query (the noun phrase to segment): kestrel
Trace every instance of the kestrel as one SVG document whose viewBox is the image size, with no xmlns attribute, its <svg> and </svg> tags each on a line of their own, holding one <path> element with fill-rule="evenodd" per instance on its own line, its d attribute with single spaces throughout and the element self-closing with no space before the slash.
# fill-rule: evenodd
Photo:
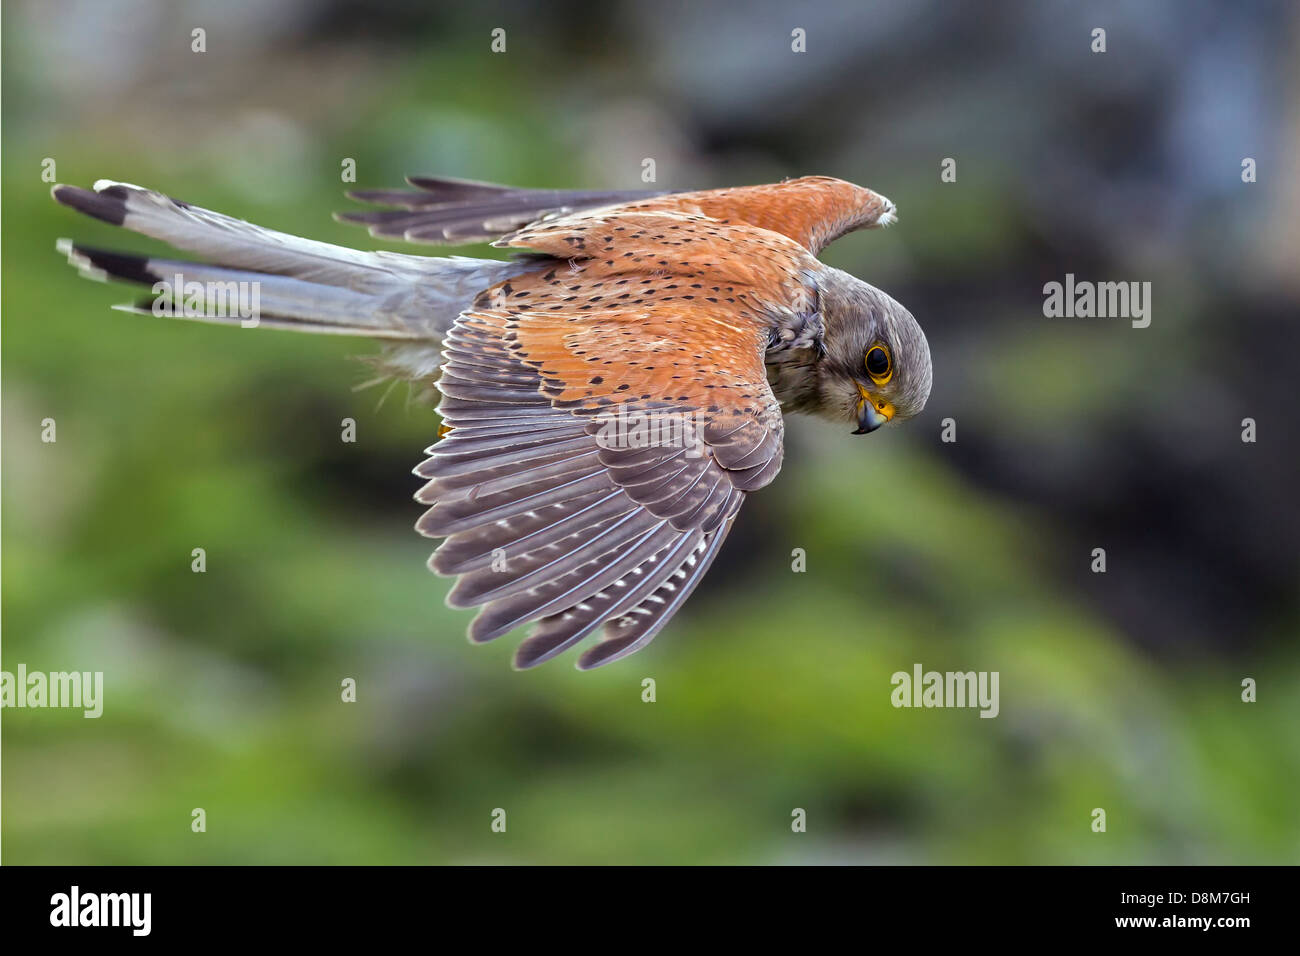
<svg viewBox="0 0 1300 956">
<path fill-rule="evenodd" d="M 444 539 L 428 562 L 435 573 L 458 578 L 446 601 L 454 608 L 482 607 L 468 630 L 471 641 L 485 642 L 532 623 L 513 661 L 530 668 L 601 632 L 576 661 L 581 670 L 613 662 L 647 645 L 685 601 L 715 558 L 745 498 L 776 478 L 783 456 L 783 412 L 803 412 L 856 425 L 855 435 L 916 415 L 927 401 L 933 372 L 926 338 L 911 313 L 883 292 L 815 258 L 822 248 L 846 232 L 892 223 L 896 207 L 872 190 L 820 175 L 773 184 L 693 192 L 609 192 L 536 190 L 443 178 L 409 178 L 413 190 L 356 190 L 351 198 L 395 208 L 341 214 L 377 236 L 443 245 L 484 241 L 519 252 L 508 261 L 363 252 L 274 232 L 128 184 L 100 180 L 92 191 L 56 185 L 54 199 L 83 213 L 166 242 L 201 258 L 193 262 L 95 250 L 63 239 L 59 247 L 85 275 L 150 284 L 154 296 L 124 309 L 149 314 L 170 296 L 183 317 L 248 326 L 248 317 L 219 307 L 235 289 L 256 289 L 259 326 L 372 337 L 385 343 L 381 362 L 393 375 L 437 386 L 443 427 L 415 474 L 427 481 L 415 497 L 428 508 L 415 526 L 424 535 Z"/>
</svg>

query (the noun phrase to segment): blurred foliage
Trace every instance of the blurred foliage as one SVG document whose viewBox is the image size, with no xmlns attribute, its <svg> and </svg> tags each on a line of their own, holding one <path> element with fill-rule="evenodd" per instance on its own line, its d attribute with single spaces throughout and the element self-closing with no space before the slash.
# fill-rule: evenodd
<svg viewBox="0 0 1300 956">
<path fill-rule="evenodd" d="M 1166 331 L 1176 309 L 1192 328 L 1214 312 L 1212 280 L 1167 295 L 1145 351 L 1125 329 L 1044 324 L 1037 289 L 1079 261 L 1112 262 L 1088 243 L 1050 250 L 1012 167 L 1031 127 L 941 197 L 925 137 L 904 125 L 894 159 L 888 136 L 848 123 L 838 143 L 792 136 L 810 118 L 779 111 L 747 137 L 705 114 L 718 89 L 700 87 L 698 110 L 676 93 L 625 8 L 616 42 L 522 16 L 508 56 L 487 55 L 487 25 L 506 15 L 301 3 L 262 47 L 245 41 L 256 22 L 208 17 L 211 65 L 180 51 L 139 59 L 134 76 L 111 75 L 96 50 L 128 35 L 82 3 L 65 22 L 36 4 L 5 6 L 3 200 L 3 667 L 105 672 L 105 713 L 96 721 L 66 710 L 4 711 L 3 854 L 8 863 L 918 863 L 1282 863 L 1300 857 L 1300 660 L 1296 657 L 1295 539 L 1258 543 L 1259 513 L 1160 551 L 1161 518 L 1132 514 L 1112 431 L 1197 357 L 1197 338 Z M 716 567 L 683 612 L 649 649 L 619 665 L 580 675 L 564 659 L 522 675 L 508 668 L 514 639 L 472 649 L 462 637 L 470 615 L 442 605 L 448 583 L 427 573 L 410 470 L 436 431 L 437 415 L 403 386 L 365 388 L 364 343 L 142 319 L 107 310 L 135 293 L 79 280 L 53 248 L 63 234 L 100 246 L 155 247 L 55 206 L 39 176 L 41 159 L 56 157 L 60 182 L 123 178 L 284 231 L 371 249 L 377 243 L 327 217 L 343 205 L 337 157 L 356 157 L 362 186 L 394 185 L 404 173 L 434 172 L 539 185 L 636 185 L 641 155 L 678 155 L 692 182 L 660 163 L 667 187 L 845 170 L 845 155 L 882 173 L 856 176 L 899 200 L 904 222 L 888 233 L 849 238 L 827 257 L 897 294 L 931 331 L 937 382 L 933 405 L 918 422 L 862 441 L 817 421 L 791 420 L 782 478 L 751 501 Z M 1228 617 L 1182 648 L 1176 605 L 1197 600 L 1178 563 L 1207 542 L 1260 559 Z M 1002 714 L 891 708 L 889 676 L 917 662 L 932 670 L 999 670 Z M 964 37 L 958 12 L 931 24 L 886 17 L 873 41 L 897 50 Z M 1281 529 L 1294 518 L 1292 458 L 1275 477 L 1232 464 Z M 918 84 L 930 129 L 963 128 L 989 101 Z M 1034 89 L 1033 66 L 1011 60 L 1024 93 L 990 80 L 970 87 L 1050 116 L 1056 88 Z M 1134 547 L 1111 547 L 1109 574 L 1090 576 L 1087 557 L 1107 519 Z M 64 26 L 82 41 L 86 60 L 54 72 L 46 60 Z M 1132 441 L 1189 487 L 1200 476 L 1160 442 Z M 176 5 L 148 34 L 187 38 L 194 5 Z M 601 102 L 611 78 L 644 77 L 617 115 Z M 837 86 L 836 64 L 817 60 L 802 95 Z M 1242 453 L 1229 409 L 1218 458 Z M 616 164 L 623 141 L 641 132 L 655 144 Z M 1181 276 L 1177 242 L 1148 269 Z M 788 32 L 773 6 L 759 5 L 779 47 Z M 938 442 L 940 418 L 961 422 L 956 446 Z M 1259 703 L 1240 703 L 1240 680 L 1259 680 Z M 342 418 L 357 419 L 357 444 L 338 441 Z M 1108 833 L 1089 831 L 1092 808 L 1107 809 Z M 340 703 L 342 678 L 358 680 L 358 702 Z M 808 810 L 808 833 L 790 833 L 794 807 Z M 57 419 L 58 443 L 39 441 L 44 417 Z M 189 832 L 193 807 L 207 810 L 207 833 Z M 190 572 L 192 548 L 207 549 L 207 573 Z M 808 572 L 791 573 L 791 549 L 807 550 Z M 508 810 L 507 834 L 488 828 L 495 807 Z M 1112 266 L 1107 278 L 1139 278 L 1141 266 Z M 657 680 L 657 703 L 641 702 L 642 678 Z M 593 145 L 591 112 L 614 128 Z M 1133 621 L 1170 620 L 1163 638 Z M 666 134 L 660 107 L 686 117 Z"/>
</svg>

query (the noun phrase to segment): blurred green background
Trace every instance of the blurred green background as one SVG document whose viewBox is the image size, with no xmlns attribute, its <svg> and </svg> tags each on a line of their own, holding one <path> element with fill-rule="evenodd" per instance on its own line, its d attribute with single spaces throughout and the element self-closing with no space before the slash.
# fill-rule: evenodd
<svg viewBox="0 0 1300 956">
<path fill-rule="evenodd" d="M 3 9 L 3 668 L 104 671 L 105 714 L 16 709 L 3 712 L 3 861 L 10 863 L 1293 863 L 1300 859 L 1300 656 L 1297 652 L 1296 361 L 1300 290 L 1300 19 L 1293 4 L 751 4 L 743 15 L 683 4 L 526 7 L 500 4 L 23 2 Z M 436 434 L 437 415 L 404 386 L 366 388 L 368 343 L 132 317 L 108 310 L 136 293 L 81 281 L 53 249 L 60 235 L 107 247 L 160 248 L 54 205 L 40 174 L 48 157 L 66 184 L 123 179 L 278 229 L 365 249 L 380 244 L 328 215 L 345 207 L 340 162 L 356 159 L 358 187 L 397 186 L 405 173 L 454 175 L 535 186 L 638 188 L 644 158 L 655 158 L 658 187 L 681 190 L 827 173 L 875 187 L 899 203 L 898 226 L 842 240 L 825 256 L 905 302 L 929 333 L 937 385 L 923 417 L 863 440 L 815 420 L 789 421 L 785 471 L 746 511 L 695 598 L 646 652 L 594 673 L 576 673 L 571 655 L 526 674 L 509 670 L 515 638 L 474 649 L 462 637 L 471 615 L 444 608 L 447 583 L 426 571 L 411 469 Z M 1153 324 L 1043 318 L 1042 284 L 1078 278 L 1153 282 Z M 1002 713 L 891 708 L 891 673 L 925 669 L 999 671 Z M 1092 548 L 1107 548 L 1108 573 L 1090 573 Z M 1241 418 L 1258 420 L 1258 443 L 1240 441 Z M 790 53 L 791 29 L 807 30 L 808 53 Z M 1092 28 L 1108 29 L 1107 53 L 1090 52 Z M 1258 703 L 1240 702 L 1244 677 L 1259 681 Z M 357 679 L 357 703 L 339 701 L 343 678 Z M 207 30 L 207 53 L 190 52 L 192 28 Z M 1258 183 L 1241 182 L 1245 156 L 1258 160 Z M 207 833 L 190 832 L 192 808 L 206 809 Z M 357 420 L 357 443 L 339 441 L 344 417 Z M 190 572 L 194 547 L 207 549 L 207 573 Z M 957 159 L 957 182 L 939 181 L 944 157 Z M 40 442 L 43 418 L 57 420 L 57 443 Z M 508 811 L 507 833 L 490 831 L 492 809 Z M 807 833 L 791 833 L 792 809 L 807 810 Z M 957 443 L 940 442 L 942 419 L 957 421 Z M 1094 807 L 1107 810 L 1107 833 L 1090 831 Z M 806 549 L 807 572 L 791 572 L 792 549 Z M 496 27 L 506 29 L 506 53 L 488 48 Z M 657 702 L 641 702 L 645 677 L 657 681 Z"/>
</svg>

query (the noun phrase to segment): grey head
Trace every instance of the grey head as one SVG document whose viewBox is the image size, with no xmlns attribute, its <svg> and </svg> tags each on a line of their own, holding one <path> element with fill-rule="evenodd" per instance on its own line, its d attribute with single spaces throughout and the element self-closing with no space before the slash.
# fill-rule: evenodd
<svg viewBox="0 0 1300 956">
<path fill-rule="evenodd" d="M 837 269 L 823 267 L 808 277 L 818 299 L 818 312 L 791 342 L 775 342 L 767 351 L 767 377 L 784 410 L 857 425 L 856 435 L 873 432 L 888 421 L 903 421 L 917 415 L 930 397 L 931 373 L 930 346 L 912 314 L 881 290 Z"/>
<path fill-rule="evenodd" d="M 917 415 L 925 406 L 932 384 L 931 358 L 926 337 L 911 313 L 886 293 L 840 270 L 824 267 L 816 275 L 822 327 L 817 359 L 806 368 L 814 380 L 805 382 L 799 400 L 791 410 L 808 412 L 833 421 L 857 424 L 856 435 L 870 432 L 891 421 L 902 421 Z"/>
</svg>

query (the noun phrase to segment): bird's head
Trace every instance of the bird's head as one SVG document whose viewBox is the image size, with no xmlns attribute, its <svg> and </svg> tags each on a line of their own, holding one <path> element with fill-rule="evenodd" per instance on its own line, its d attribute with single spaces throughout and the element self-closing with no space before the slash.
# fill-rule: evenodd
<svg viewBox="0 0 1300 956">
<path fill-rule="evenodd" d="M 919 413 L 925 406 L 932 384 L 931 358 L 926 337 L 910 312 L 889 296 L 870 285 L 837 270 L 828 270 L 839 274 L 822 289 L 821 305 L 824 327 L 818 382 L 818 414 L 836 421 L 852 421 L 857 427 L 855 434 L 866 434 L 891 421 L 903 421 Z"/>
</svg>

